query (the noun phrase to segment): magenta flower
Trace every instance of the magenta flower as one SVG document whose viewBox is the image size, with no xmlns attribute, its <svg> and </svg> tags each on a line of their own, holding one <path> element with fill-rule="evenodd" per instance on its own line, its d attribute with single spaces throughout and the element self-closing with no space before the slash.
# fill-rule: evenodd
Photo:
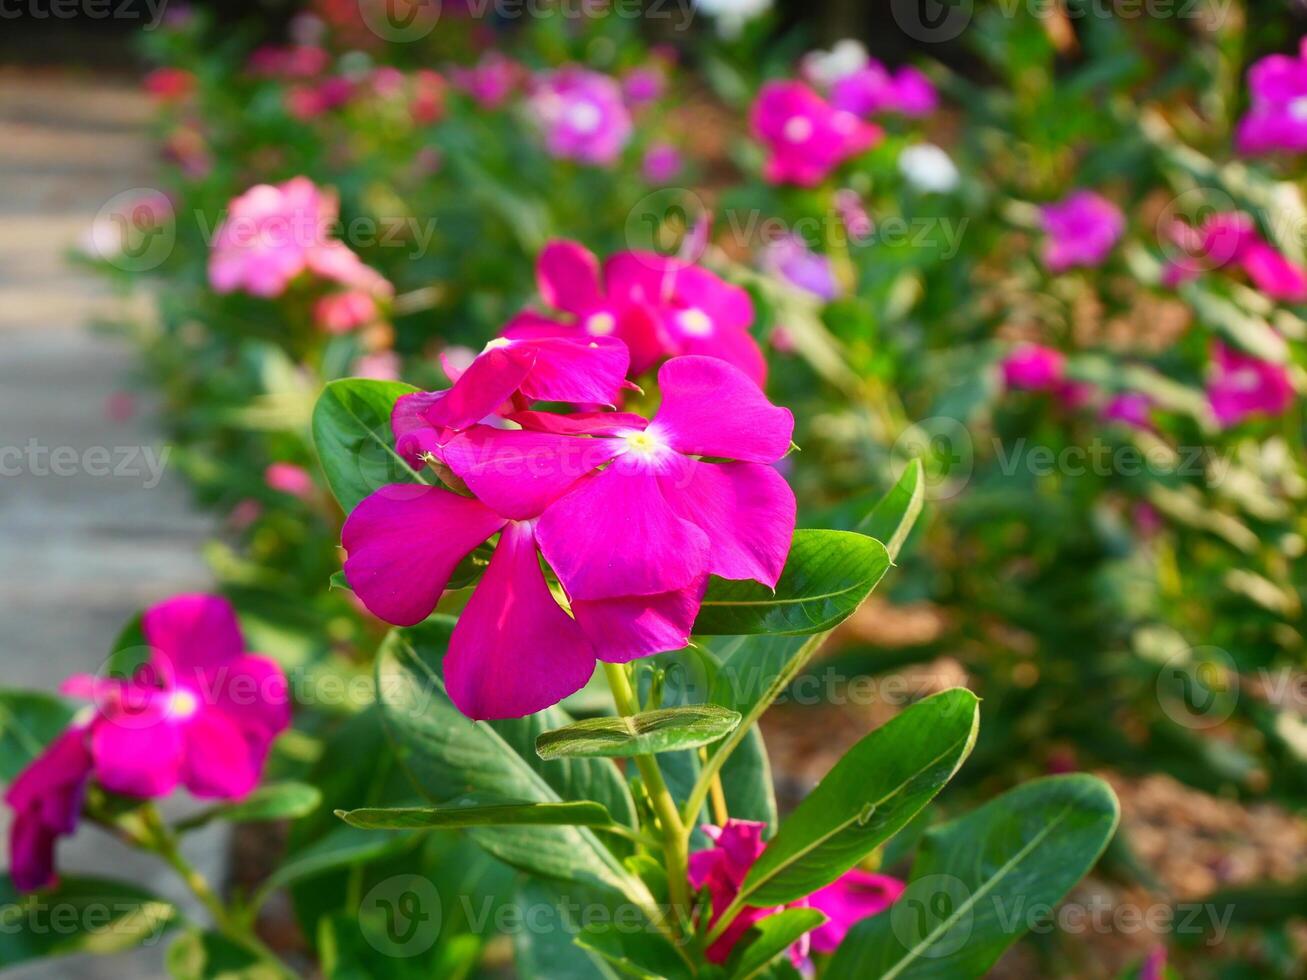
<svg viewBox="0 0 1307 980">
<path fill-rule="evenodd" d="M 808 964 L 809 950 L 833 953 L 853 925 L 888 908 L 904 890 L 903 883 L 891 877 L 869 873 L 856 868 L 806 898 L 793 903 L 788 907 L 814 907 L 825 913 L 828 921 L 789 947 L 789 956 L 796 968 L 802 969 Z M 732 819 L 723 827 L 708 825 L 701 828 L 713 842 L 713 847 L 692 853 L 689 858 L 689 881 L 696 890 L 707 889 L 711 905 L 710 927 L 736 897 L 748 872 L 766 846 L 762 836 L 765 825 L 760 822 Z M 724 963 L 739 940 L 760 920 L 783 909 L 779 907 L 759 908 L 745 906 L 705 952 L 710 962 Z"/>
<path fill-rule="evenodd" d="M 666 357 L 693 354 L 720 358 L 734 364 L 761 385 L 767 371 L 764 356 L 749 331 L 754 319 L 754 308 L 748 292 L 691 263 L 651 253 L 629 251 L 612 256 L 601 268 L 596 256 L 576 242 L 550 242 L 537 261 L 539 293 L 547 306 L 562 313 L 547 316 L 527 311 L 512 320 L 504 332 L 509 337 L 580 335 L 596 338 L 617 337 L 629 347 L 633 374 L 642 374 Z"/>
<path fill-rule="evenodd" d="M 1102 264 L 1125 230 L 1125 219 L 1119 208 L 1106 198 L 1089 191 L 1079 190 L 1057 203 L 1046 205 L 1041 209 L 1044 229 L 1048 235 L 1043 254 L 1045 263 L 1052 272 L 1059 273 L 1076 266 L 1096 266 Z"/>
<path fill-rule="evenodd" d="M 1278 416 L 1287 410 L 1294 398 L 1294 391 L 1288 371 L 1284 366 L 1262 360 L 1239 352 L 1216 340 L 1212 346 L 1212 373 L 1207 382 L 1208 400 L 1221 427 L 1231 427 L 1251 416 L 1260 414 Z"/>
<path fill-rule="evenodd" d="M 1256 287 L 1273 299 L 1290 302 L 1307 302 L 1307 270 L 1293 263 L 1260 235 L 1251 216 L 1240 212 L 1223 212 L 1211 216 L 1197 229 L 1178 222 L 1168 229 L 1171 240 L 1182 248 L 1187 254 L 1168 263 L 1163 272 L 1162 282 L 1172 288 L 1197 278 L 1206 270 L 1238 266 Z"/>
<path fill-rule="evenodd" d="M 879 61 L 872 59 L 863 67 L 832 82 L 829 99 L 834 107 L 861 117 L 867 117 L 881 113 L 895 113 L 911 117 L 930 116 L 938 107 L 938 94 L 933 84 L 925 74 L 913 66 L 904 66 L 892 75 Z"/>
<path fill-rule="evenodd" d="M 650 147 L 644 157 L 642 164 L 642 172 L 646 180 L 653 184 L 664 184 L 673 180 L 681 173 L 684 163 L 681 153 L 675 146 L 667 143 L 657 143 Z"/>
<path fill-rule="evenodd" d="M 1102 409 L 1101 416 L 1104 421 L 1118 422 L 1129 427 L 1144 430 L 1151 429 L 1151 414 L 1152 400 L 1146 395 L 1139 392 L 1123 392 L 1112 398 Z"/>
<path fill-rule="evenodd" d="M 546 149 L 552 156 L 591 164 L 610 165 L 616 161 L 628 143 L 634 127 L 619 83 L 611 77 L 576 66 L 567 66 L 541 77 L 530 99 L 530 110 L 544 133 Z"/>
<path fill-rule="evenodd" d="M 1001 363 L 1002 374 L 1008 389 L 1021 390 L 1052 391 L 1064 381 L 1065 356 L 1057 350 L 1031 343 L 1019 344 Z"/>
<path fill-rule="evenodd" d="M 1240 120 L 1236 132 L 1236 145 L 1241 153 L 1260 154 L 1278 151 L 1297 153 L 1307 151 L 1307 38 L 1303 38 L 1297 57 L 1274 53 L 1252 65 L 1248 75 L 1251 105 L 1247 114 Z"/>
<path fill-rule="evenodd" d="M 813 251 L 796 235 L 788 235 L 767 243 L 760 256 L 760 266 L 774 277 L 787 282 L 801 290 L 827 302 L 838 298 L 842 291 L 829 258 Z"/>
<path fill-rule="evenodd" d="M 75 723 L 59 736 L 19 774 L 5 793 L 4 800 L 15 811 L 10 832 L 10 872 L 15 887 L 22 892 L 43 889 L 55 884 L 54 852 L 57 839 L 74 833 L 81 814 L 85 790 L 93 769 L 93 761 L 88 745 L 88 728 Z"/>
<path fill-rule="evenodd" d="M 304 468 L 293 464 L 282 462 L 275 462 L 266 467 L 264 474 L 265 483 L 270 489 L 304 500 L 311 499 L 315 491 L 315 485 L 311 474 Z"/>
<path fill-rule="evenodd" d="M 150 661 L 127 681 L 79 674 L 64 682 L 63 693 L 94 699 L 97 711 L 89 741 L 97 781 L 111 791 L 144 798 L 166 796 L 180 783 L 198 798 L 238 798 L 257 786 L 272 739 L 289 725 L 290 709 L 286 677 L 274 660 L 246 653 L 233 608 L 223 597 L 197 594 L 176 597 L 145 610 L 141 626 L 151 650 Z"/>
<path fill-rule="evenodd" d="M 515 91 L 523 78 L 524 70 L 518 63 L 496 51 L 488 50 L 472 68 L 456 67 L 450 69 L 449 75 L 454 85 L 467 93 L 483 108 L 494 109 L 502 106 Z"/>
<path fill-rule="evenodd" d="M 380 275 L 365 265 L 346 245 L 330 237 L 331 226 L 336 222 L 337 206 L 334 196 L 321 191 L 306 177 L 297 177 L 279 185 L 257 185 L 233 200 L 216 233 L 209 262 L 209 281 L 219 294 L 242 290 L 267 299 L 281 295 L 292 281 L 305 272 L 355 288 L 383 294 L 391 288 Z"/>
<path fill-rule="evenodd" d="M 880 128 L 865 122 L 853 113 L 831 106 L 806 84 L 795 81 L 774 81 L 764 85 L 751 111 L 751 126 L 755 136 L 767 145 L 770 154 L 764 169 L 764 177 L 771 183 L 789 183 L 807 187 L 817 186 L 844 162 L 875 145 L 883 134 Z"/>
<path fill-rule="evenodd" d="M 794 496 L 782 477 L 769 465 L 787 452 L 793 421 L 788 411 L 771 406 L 749 378 L 719 359 L 687 357 L 670 360 L 659 373 L 662 405 L 652 422 L 630 414 L 593 412 L 565 415 L 525 410 L 511 414 L 522 429 L 431 427 L 430 416 L 477 371 L 475 361 L 447 394 L 411 395 L 397 403 L 392 425 L 402 440 L 426 444 L 473 495 L 464 497 L 440 487 L 390 485 L 369 496 L 348 516 L 342 535 L 346 579 L 372 613 L 399 626 L 418 623 L 433 611 L 455 567 L 467 554 L 498 532 L 500 536 L 488 567 L 454 630 L 444 663 L 447 691 L 461 711 L 473 718 L 515 717 L 543 710 L 585 685 L 597 661 L 622 662 L 682 646 L 687 642 L 709 574 L 775 583 L 787 555 L 795 519 Z M 540 554 L 556 574 L 570 603 L 570 617 L 554 598 L 540 568 Z"/>
</svg>

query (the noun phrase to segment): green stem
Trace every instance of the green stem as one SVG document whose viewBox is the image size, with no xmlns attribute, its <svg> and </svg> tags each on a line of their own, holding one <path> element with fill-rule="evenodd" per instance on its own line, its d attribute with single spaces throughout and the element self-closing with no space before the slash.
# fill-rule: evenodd
<svg viewBox="0 0 1307 980">
<path fill-rule="evenodd" d="M 683 933 L 687 925 L 691 906 L 688 873 L 688 853 L 689 835 L 675 802 L 668 789 L 656 760 L 653 755 L 636 755 L 634 759 L 652 803 L 661 828 L 664 856 L 668 879 L 668 889 L 678 927 Z M 605 675 L 618 711 L 622 716 L 629 717 L 639 713 L 639 704 L 624 665 L 604 663 Z"/>
<path fill-rule="evenodd" d="M 252 926 L 243 924 L 221 900 L 204 876 L 182 854 L 177 836 L 167 825 L 152 804 L 143 809 L 143 818 L 151 838 L 144 844 L 173 868 L 189 889 L 210 914 L 217 929 L 231 941 L 243 947 L 275 970 L 280 975 L 294 980 L 295 975 L 255 933 Z"/>
</svg>

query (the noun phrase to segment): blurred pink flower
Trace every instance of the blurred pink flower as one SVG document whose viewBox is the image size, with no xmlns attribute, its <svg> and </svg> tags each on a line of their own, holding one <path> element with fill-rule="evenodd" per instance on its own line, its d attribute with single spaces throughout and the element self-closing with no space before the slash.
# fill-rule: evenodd
<svg viewBox="0 0 1307 980">
<path fill-rule="evenodd" d="M 1247 154 L 1260 154 L 1278 151 L 1297 153 L 1307 151 L 1307 38 L 1302 38 L 1297 56 L 1273 54 L 1258 61 L 1249 69 L 1248 78 L 1251 105 L 1246 115 L 1239 121 L 1236 132 L 1236 145 L 1240 152 Z"/>
<path fill-rule="evenodd" d="M 887 112 L 913 117 L 931 115 L 938 107 L 938 94 L 932 82 L 918 69 L 912 66 L 905 66 L 892 74 L 879 62 L 872 59 L 864 67 L 835 81 L 830 88 L 831 103 L 837 108 L 864 117 Z"/>
<path fill-rule="evenodd" d="M 653 184 L 665 184 L 675 179 L 683 170 L 683 160 L 680 152 L 675 146 L 665 143 L 657 143 L 650 147 L 643 158 L 642 172 L 646 180 Z"/>
<path fill-rule="evenodd" d="M 1009 389 L 1051 391 L 1064 381 L 1065 356 L 1057 350 L 1032 343 L 1025 343 L 1019 345 L 1003 359 L 1001 365 L 1004 382 Z"/>
<path fill-rule="evenodd" d="M 356 290 L 349 290 L 344 292 L 330 293 L 320 298 L 314 305 L 314 320 L 318 329 L 330 334 L 343 334 L 375 322 L 379 316 L 378 305 L 372 294 Z"/>
<path fill-rule="evenodd" d="M 841 164 L 875 145 L 883 135 L 879 127 L 865 122 L 849 111 L 834 108 L 804 83 L 795 81 L 773 81 L 764 85 L 751 111 L 751 125 L 754 135 L 768 146 L 769 155 L 763 172 L 768 182 L 811 187 L 820 184 Z"/>
<path fill-rule="evenodd" d="M 10 874 L 15 888 L 21 892 L 43 889 L 55 885 L 54 853 L 57 838 L 74 834 L 80 818 L 86 788 L 92 773 L 94 762 L 88 745 L 89 731 L 86 724 L 74 723 L 53 741 L 18 774 L 6 791 L 4 801 L 15 811 L 10 830 Z"/>
<path fill-rule="evenodd" d="M 272 490 L 306 500 L 313 496 L 315 489 L 312 475 L 304 468 L 293 464 L 282 462 L 274 462 L 265 469 L 264 476 L 265 484 Z"/>
<path fill-rule="evenodd" d="M 577 66 L 566 66 L 538 78 L 530 100 L 530 109 L 544 136 L 546 149 L 552 156 L 591 164 L 610 165 L 616 161 L 628 143 L 633 130 L 633 124 L 619 84 L 609 76 Z"/>
<path fill-rule="evenodd" d="M 149 72 L 143 81 L 143 87 L 148 94 L 160 102 L 171 103 L 183 101 L 192 95 L 196 87 L 196 79 L 194 74 L 184 69 L 172 67 L 162 67 Z"/>
<path fill-rule="evenodd" d="M 355 361 L 352 372 L 355 377 L 379 380 L 398 380 L 400 371 L 400 358 L 394 351 L 381 351 L 361 356 Z"/>
<path fill-rule="evenodd" d="M 1170 240 L 1186 253 L 1172 260 L 1163 268 L 1162 283 L 1172 288 L 1195 279 L 1208 270 L 1239 266 L 1256 287 L 1273 299 L 1290 302 L 1307 302 L 1307 269 L 1292 262 L 1261 236 L 1251 216 L 1241 212 L 1224 212 L 1211 215 L 1198 229 L 1176 221 L 1167 230 Z"/>
<path fill-rule="evenodd" d="M 519 86 L 525 73 L 521 65 L 497 51 L 491 50 L 486 52 L 476 64 L 469 68 L 453 66 L 449 72 L 451 80 L 455 86 L 471 95 L 474 100 L 484 108 L 493 109 L 502 106 Z"/>
<path fill-rule="evenodd" d="M 1147 395 L 1139 392 L 1123 392 L 1112 398 L 1102 409 L 1101 416 L 1105 421 L 1118 422 L 1130 427 L 1143 430 L 1151 429 L 1151 420 L 1150 416 L 1152 401 Z"/>
<path fill-rule="evenodd" d="M 1285 412 L 1292 403 L 1294 394 L 1288 371 L 1284 366 L 1262 360 L 1235 350 L 1218 341 L 1212 343 L 1212 371 L 1207 383 L 1208 399 L 1218 422 L 1224 427 L 1230 427 L 1254 415 L 1276 416 Z"/>
<path fill-rule="evenodd" d="M 1096 266 L 1102 264 L 1125 231 L 1125 217 L 1117 206 L 1102 196 L 1086 190 L 1077 190 L 1060 202 L 1046 205 L 1041 209 L 1044 229 L 1048 236 L 1043 253 L 1045 263 L 1052 272 L 1059 273 L 1076 266 Z"/>
</svg>

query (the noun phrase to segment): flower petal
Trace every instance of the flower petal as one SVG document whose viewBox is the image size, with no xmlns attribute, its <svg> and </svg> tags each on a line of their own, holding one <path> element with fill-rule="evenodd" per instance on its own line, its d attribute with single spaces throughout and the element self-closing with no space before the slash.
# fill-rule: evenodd
<svg viewBox="0 0 1307 980">
<path fill-rule="evenodd" d="M 567 435 L 614 435 L 620 432 L 632 430 L 642 430 L 648 426 L 648 420 L 641 416 L 630 413 L 616 412 L 582 412 L 565 415 L 550 412 L 522 411 L 505 416 L 528 430 Z"/>
<path fill-rule="evenodd" d="M 408 626 L 421 621 L 434 609 L 457 562 L 502 526 L 505 520 L 478 501 L 440 488 L 406 484 L 386 485 L 362 501 L 346 519 L 342 532 L 342 544 L 349 556 L 344 564 L 345 577 L 370 612 L 393 625 Z"/>
<path fill-rule="evenodd" d="M 508 524 L 487 569 L 457 623 L 443 665 L 448 694 L 461 712 L 475 719 L 520 717 L 548 708 L 583 687 L 593 672 L 596 656 L 580 627 L 558 606 L 545 580 L 529 525 Z"/>
<path fill-rule="evenodd" d="M 288 681 L 280 665 L 269 657 L 247 655 L 203 679 L 198 695 L 202 703 L 221 713 L 251 739 L 257 742 L 268 742 L 289 726 L 291 718 L 291 700 Z"/>
<path fill-rule="evenodd" d="M 681 649 L 688 643 L 707 583 L 707 576 L 685 589 L 652 595 L 619 597 L 607 599 L 572 601 L 572 611 L 576 620 L 590 640 L 599 659 L 613 663 L 621 663 L 662 652 Z"/>
<path fill-rule="evenodd" d="M 476 497 L 500 515 L 517 521 L 538 516 L 545 507 L 569 489 L 579 479 L 610 460 L 615 452 L 610 441 L 522 430 L 501 430 L 486 426 L 475 426 L 450 441 L 444 449 L 444 461 L 466 484 Z"/>
<path fill-rule="evenodd" d="M 573 599 L 598 599 L 662 593 L 686 588 L 704 574 L 708 559 L 708 537 L 700 528 L 681 518 L 663 496 L 656 475 L 629 462 L 630 456 L 623 456 L 550 506 L 541 517 L 537 532 L 543 554 Z"/>
<path fill-rule="evenodd" d="M 905 887 L 902 881 L 886 875 L 876 874 L 854 868 L 833 882 L 808 896 L 808 905 L 826 914 L 829 920 L 811 933 L 812 948 L 821 953 L 833 953 L 844 939 L 850 928 L 862 920 L 885 910 L 901 895 Z"/>
<path fill-rule="evenodd" d="M 678 472 L 659 476 L 663 491 L 676 512 L 706 532 L 710 542 L 708 572 L 729 579 L 753 579 L 774 588 L 788 557 L 796 521 L 796 499 L 786 480 L 771 466 L 755 463 L 711 464 L 685 458 Z"/>
<path fill-rule="evenodd" d="M 146 609 L 142 616 L 141 625 L 146 641 L 160 659 L 175 672 L 190 669 L 210 669 L 240 656 L 244 651 L 244 643 L 234 609 L 224 597 L 206 594 L 189 594 L 177 596 Z"/>
<path fill-rule="evenodd" d="M 601 301 L 599 262 L 595 255 L 576 241 L 553 241 L 548 244 L 538 257 L 537 266 L 538 287 L 542 298 L 549 307 L 579 315 Z"/>
<path fill-rule="evenodd" d="M 221 712 L 205 708 L 200 710 L 180 727 L 185 747 L 182 775 L 183 784 L 195 797 L 229 799 L 243 797 L 258 786 L 267 745 L 248 738 L 237 723 Z"/>
<path fill-rule="evenodd" d="M 623 342 L 611 337 L 539 337 L 531 340 L 513 341 L 515 347 L 529 348 L 534 354 L 534 367 L 521 385 L 523 395 L 532 400 L 555 401 L 579 404 L 616 405 L 620 399 L 630 359 L 628 349 Z"/>
<path fill-rule="evenodd" d="M 179 784 L 184 758 L 184 744 L 178 724 L 168 716 L 166 695 L 149 700 L 149 705 L 130 712 L 117 712 L 101 717 L 92 728 L 91 742 L 96 778 L 105 788 L 118 793 L 143 798 L 156 798 L 168 795 Z"/>
<path fill-rule="evenodd" d="M 789 410 L 772 405 L 758 386 L 738 368 L 717 358 L 697 356 L 671 358 L 659 371 L 659 385 L 663 399 L 653 423 L 665 436 L 672 447 L 680 453 L 766 463 L 778 461 L 790 448 L 794 422 Z"/>
<path fill-rule="evenodd" d="M 489 347 L 478 355 L 472 363 L 440 400 L 428 406 L 425 414 L 429 422 L 438 427 L 464 429 L 491 415 L 518 390 L 535 364 L 534 349 L 520 346 L 514 342 L 508 346 Z"/>
</svg>

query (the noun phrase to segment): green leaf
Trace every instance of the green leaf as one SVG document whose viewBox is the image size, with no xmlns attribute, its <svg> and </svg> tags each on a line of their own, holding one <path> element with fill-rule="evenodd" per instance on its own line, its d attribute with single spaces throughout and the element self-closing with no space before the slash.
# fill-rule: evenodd
<svg viewBox="0 0 1307 980">
<path fill-rule="evenodd" d="M 260 887 L 261 893 L 269 893 L 280 887 L 339 868 L 364 864 L 407 849 L 415 844 L 418 838 L 413 835 L 395 836 L 375 834 L 352 827 L 341 826 L 301 849 L 279 866 Z"/>
<path fill-rule="evenodd" d="M 536 752 L 542 760 L 566 757 L 631 757 L 643 754 L 655 754 L 693 748 L 711 743 L 725 736 L 739 724 L 740 713 L 711 704 L 653 710 L 626 717 L 610 717 L 587 719 L 559 729 L 542 733 L 536 740 Z"/>
<path fill-rule="evenodd" d="M 775 591 L 754 581 L 711 580 L 693 631 L 700 635 L 777 634 L 795 635 L 821 633 L 833 628 L 854 612 L 881 579 L 891 563 L 884 545 L 874 539 L 854 532 L 827 530 L 800 530 L 795 533 L 790 553 Z"/>
<path fill-rule="evenodd" d="M 43 693 L 14 690 L 0 690 L 0 780 L 11 781 L 65 729 L 73 716 L 73 710 L 60 699 Z"/>
<path fill-rule="evenodd" d="M 35 959 L 76 953 L 113 954 L 141 945 L 152 946 L 180 919 L 174 906 L 131 884 L 101 879 L 64 876 L 54 889 L 27 895 L 19 894 L 8 874 L 0 876 L 0 967 L 9 968 Z"/>
<path fill-rule="evenodd" d="M 687 966 L 667 940 L 657 933 L 641 925 L 635 927 L 619 918 L 609 918 L 605 921 L 587 922 L 573 940 L 578 946 L 596 955 L 623 975 L 641 980 L 681 980 L 690 976 Z"/>
<path fill-rule="evenodd" d="M 859 524 L 857 530 L 884 543 L 890 562 L 895 561 L 922 510 L 925 496 L 925 485 L 922 462 L 918 459 L 912 459 L 908 464 L 894 487 L 875 506 Z"/>
<path fill-rule="evenodd" d="M 615 823 L 635 827 L 634 804 L 615 764 L 603 759 L 538 760 L 533 747 L 540 732 L 570 723 L 572 719 L 557 707 L 526 718 L 474 723 L 457 710 L 447 695 L 439 665 L 454 624 L 448 617 L 434 617 L 418 629 L 392 632 L 382 646 L 377 659 L 377 683 L 386 727 L 404 765 L 423 794 L 435 802 L 469 794 L 553 804 L 571 800 L 594 800 L 605 807 Z M 639 904 L 652 901 L 644 885 L 624 868 L 618 855 L 587 828 L 570 826 L 470 827 L 469 834 L 485 849 L 510 865 L 538 874 L 615 889 Z"/>
<path fill-rule="evenodd" d="M 1013 942 L 1056 903 L 1091 869 L 1114 834 L 1119 814 L 1116 798 L 1103 780 L 1083 774 L 1043 778 L 1015 788 L 969 814 L 926 832 L 907 889 L 888 912 L 855 926 L 837 952 L 826 975 L 830 980 L 860 980 L 864 977 L 895 978 L 981 976 Z"/>
<path fill-rule="evenodd" d="M 263 786 L 238 802 L 212 807 L 177 823 L 176 828 L 182 831 L 188 831 L 204 825 L 213 820 L 223 820 L 229 822 L 252 822 L 296 819 L 312 812 L 321 804 L 322 793 L 312 785 L 289 781 Z"/>
<path fill-rule="evenodd" d="M 515 973 L 518 977 L 563 978 L 570 980 L 614 980 L 621 975 L 601 957 L 577 945 L 574 940 L 581 928 L 578 919 L 603 898 L 589 892 L 576 892 L 577 886 L 570 885 L 566 894 L 560 893 L 555 883 L 539 879 L 524 879 L 513 898 L 519 922 L 532 924 L 530 928 L 518 928 L 513 931 Z"/>
<path fill-rule="evenodd" d="M 427 482 L 423 475 L 409 467 L 395 451 L 390 419 L 393 406 L 401 396 L 419 390 L 399 382 L 362 379 L 343 379 L 327 383 L 314 408 L 312 422 L 313 439 L 327 480 L 342 508 L 348 513 L 363 499 L 383 485 L 395 483 Z"/>
<path fill-rule="evenodd" d="M 978 730 L 978 698 L 968 690 L 957 688 L 923 699 L 862 739 L 839 761 L 809 796 L 788 816 L 746 876 L 739 894 L 739 903 L 760 907 L 783 905 L 803 897 L 834 881 L 906 824 L 946 784 L 970 752 Z"/>
<path fill-rule="evenodd" d="M 810 908 L 797 908 L 784 910 L 760 920 L 752 926 L 732 952 L 727 964 L 728 975 L 733 980 L 749 980 L 760 973 L 804 935 L 827 921 L 827 916 L 819 910 Z"/>
<path fill-rule="evenodd" d="M 217 933 L 193 929 L 185 932 L 169 947 L 166 957 L 166 966 L 170 976 L 176 980 L 212 980 L 217 977 L 226 980 L 279 980 L 283 975 L 270 965 L 262 962 L 250 952 Z"/>
<path fill-rule="evenodd" d="M 568 826 L 606 826 L 613 822 L 604 806 L 590 801 L 556 803 L 512 803 L 481 804 L 456 802 L 435 808 L 366 808 L 351 810 L 337 810 L 335 814 L 351 826 L 373 830 L 426 829 L 513 825 Z"/>
</svg>

